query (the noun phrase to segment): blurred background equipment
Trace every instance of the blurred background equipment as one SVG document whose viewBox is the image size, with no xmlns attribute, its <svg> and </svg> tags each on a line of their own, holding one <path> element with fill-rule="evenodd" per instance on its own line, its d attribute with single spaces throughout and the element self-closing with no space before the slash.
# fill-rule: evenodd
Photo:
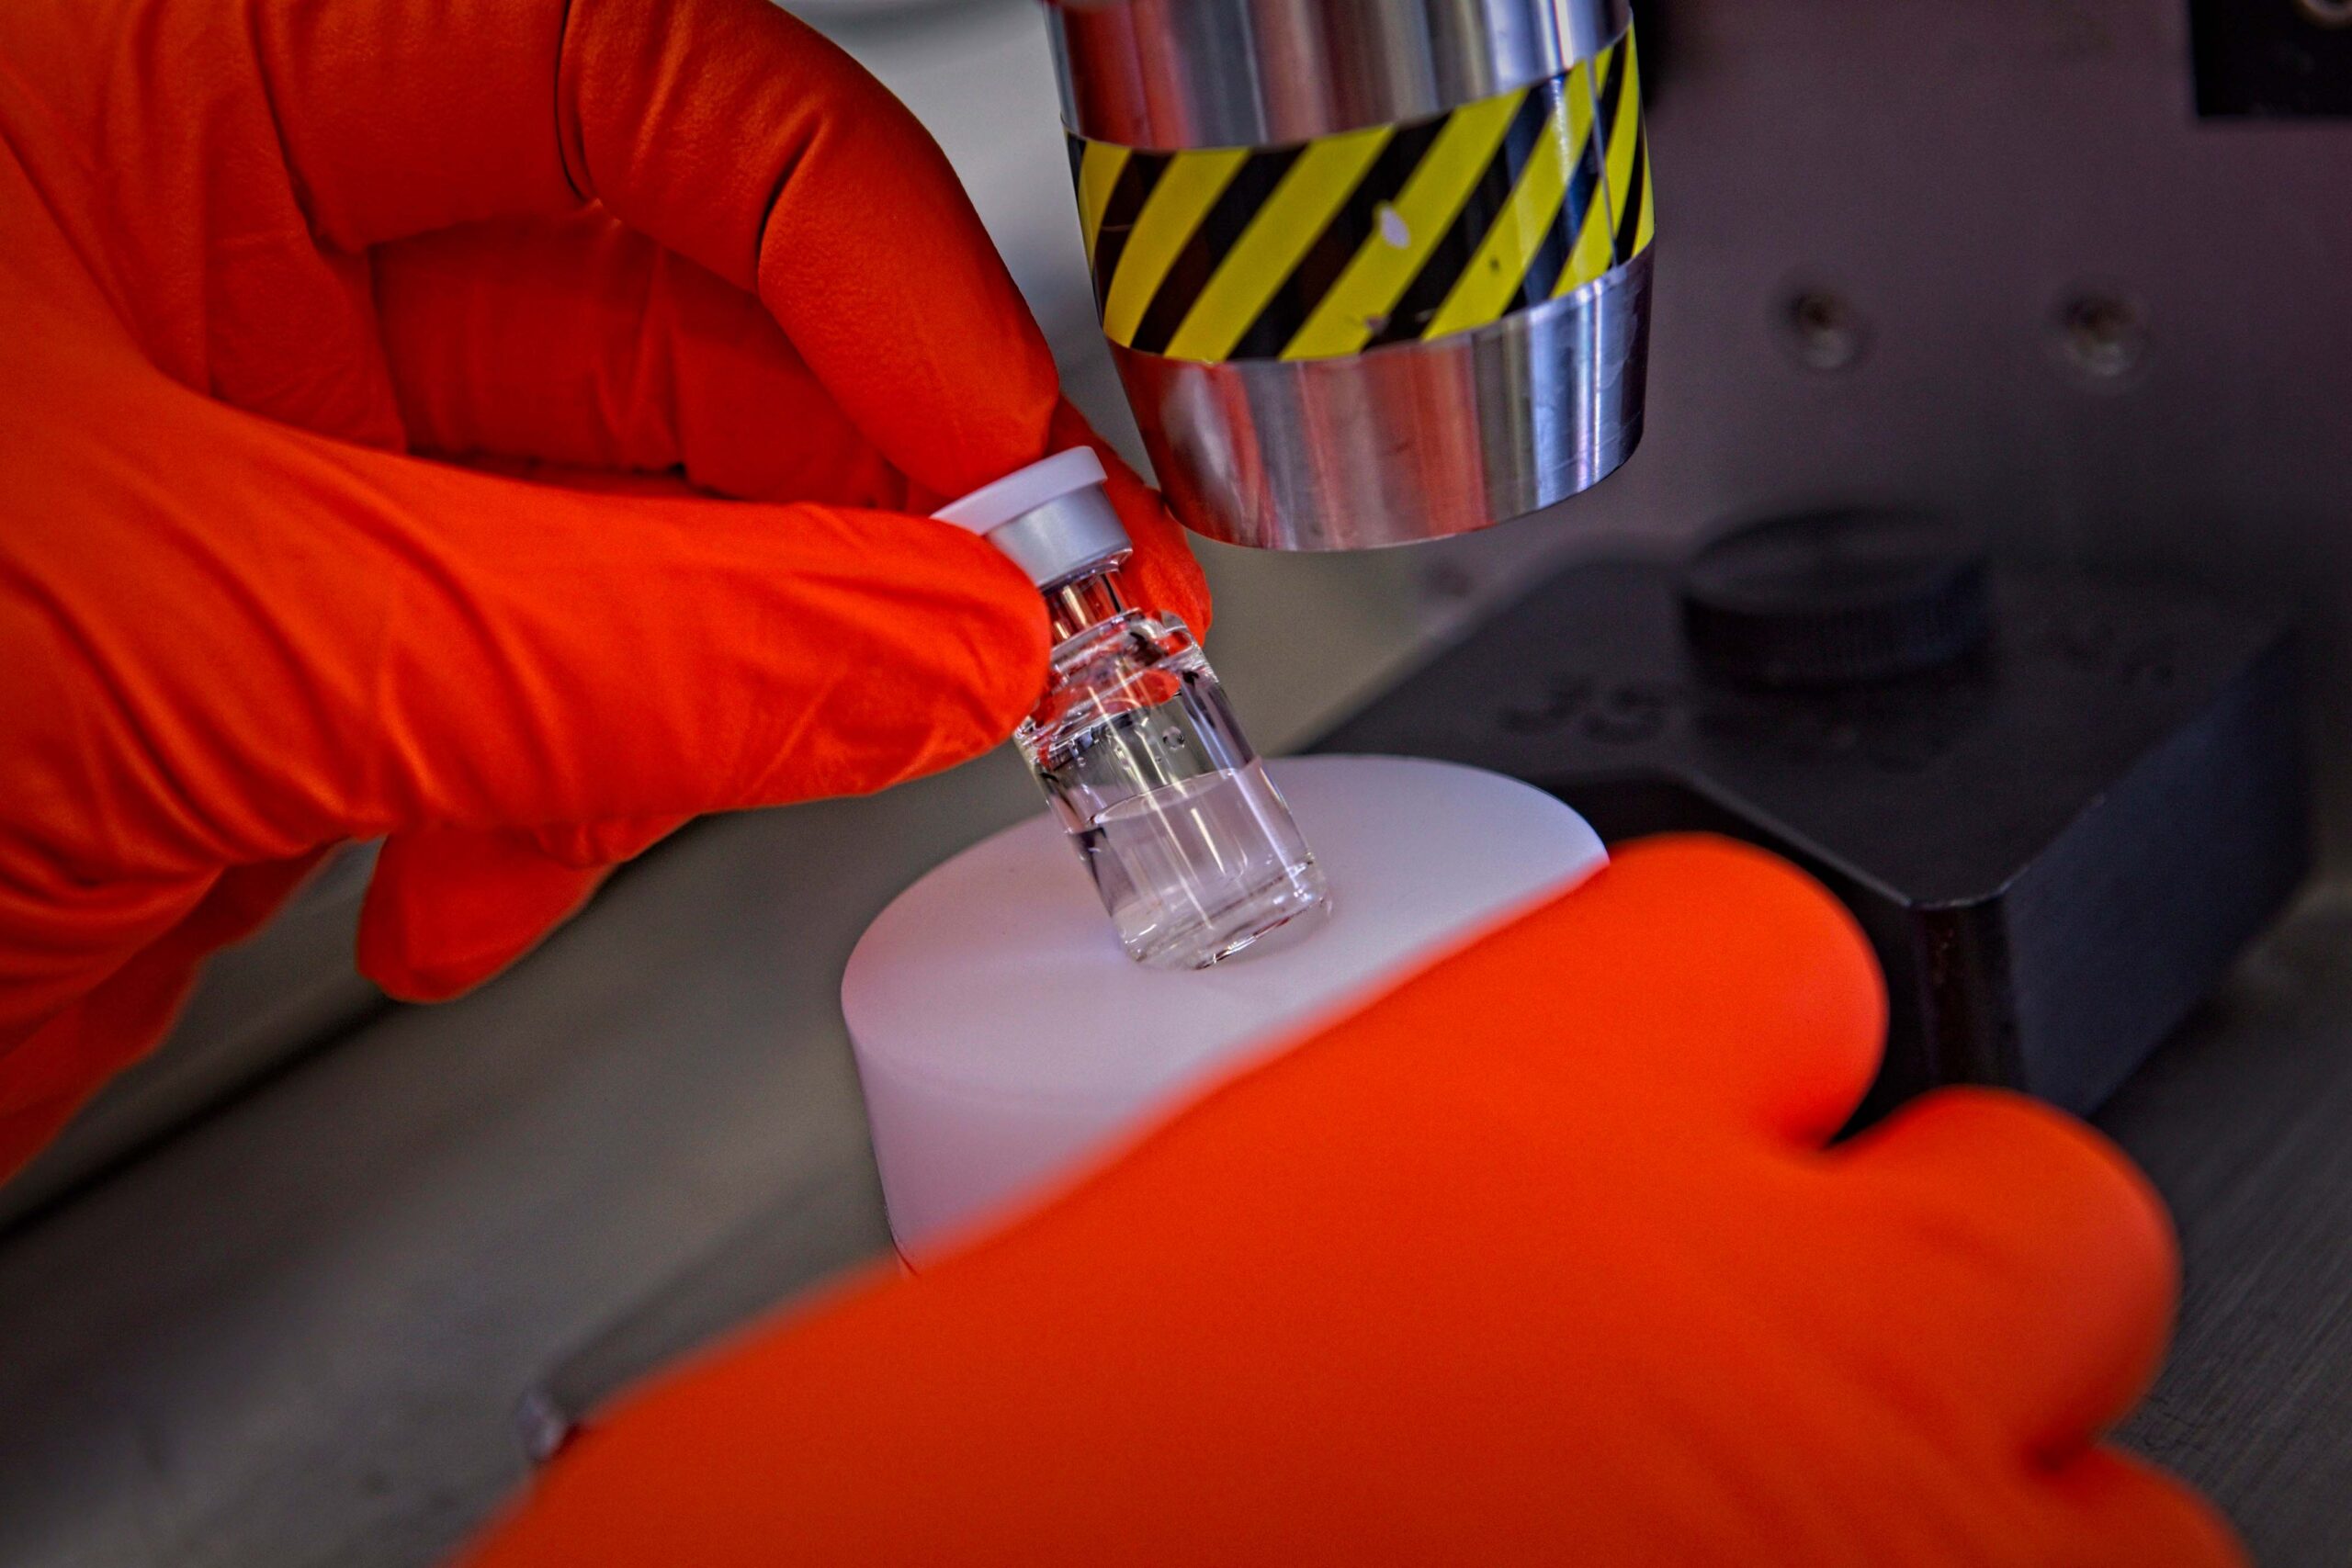
<svg viewBox="0 0 2352 1568">
<path fill-rule="evenodd" d="M 1986 1083 L 2025 1090 L 2078 1113 L 2093 1112 L 2216 983 L 2296 891 L 2310 865 L 2302 728 L 2291 640 L 2278 626 L 2177 585 L 2100 581 L 2057 570 L 1989 568 L 1973 534 L 1918 515 L 1853 511 L 1795 515 L 1732 531 L 1683 565 L 1641 558 L 1585 562 L 1544 583 L 1319 741 L 1318 749 L 1434 756 L 1508 772 L 1570 800 L 1610 841 L 1666 830 L 1713 830 L 1758 843 L 1806 868 L 1838 896 L 1870 936 L 1889 986 L 1888 1051 L 1864 1119 L 1939 1083 Z"/>
<path fill-rule="evenodd" d="M 2109 821 L 2165 821 L 2148 762 L 2173 755 L 2208 782 L 2233 758 L 2260 783 L 2227 792 L 2256 850 L 2165 890 L 2186 906 L 2217 889 L 2193 962 L 2110 1036 L 2100 1064 L 2143 1048 L 2292 877 L 2278 625 L 2297 627 L 2319 858 L 2315 885 L 2098 1112 L 2174 1206 L 2188 1261 L 2180 1334 L 2162 1382 L 2123 1436 L 2216 1496 L 2266 1562 L 2342 1562 L 2352 1551 L 2352 1369 L 2351 964 L 2352 687 L 2352 475 L 2344 422 L 2352 402 L 2352 149 L 2346 27 L 2324 0 L 2042 0 L 1964 6 L 1838 0 L 1648 0 L 1639 6 L 1643 89 L 1660 202 L 1641 457 L 1555 513 L 1406 551 L 1312 556 L 1201 547 L 1220 601 L 1212 649 L 1259 744 L 1288 750 L 1374 705 L 1402 675 L 1453 642 L 1524 680 L 1464 717 L 1594 798 L 1602 728 L 1657 728 L 1631 750 L 1725 826 L 1791 814 L 1891 910 L 1917 903 L 1871 845 L 1941 836 L 2035 759 L 1984 747 L 2029 695 L 2014 680 L 2052 644 L 2008 600 L 2085 607 L 2117 628 L 2049 699 L 2064 746 L 2138 798 Z M 526 1472 L 510 1417 L 526 1391 L 563 1381 L 571 1410 L 888 1242 L 834 992 L 853 940 L 896 891 L 978 836 L 1035 811 L 1034 787 L 1010 752 L 890 795 L 706 822 L 617 880 L 594 909 L 498 984 L 445 1009 L 371 1010 L 339 932 L 289 919 L 220 965 L 175 1042 L 0 1199 L 0 1562 L 427 1564 L 469 1534 Z M 1850 705 L 1852 694 L 1731 685 L 1729 738 L 1691 728 L 1708 705 L 1620 693 L 1589 712 L 1553 681 L 1587 671 L 1626 687 L 1687 660 L 1678 569 L 1722 521 L 1857 508 L 1936 511 L 1985 539 L 1992 683 L 1914 673 L 1954 726 L 1943 766 L 1982 758 L 1919 802 L 1861 779 L 1868 755 L 1918 743 L 1864 724 L 1788 763 L 1744 719 Z M 1087 271 L 1045 13 L 1033 0 L 836 1 L 805 9 L 911 104 L 946 146 L 1091 419 L 1141 456 Z M 2052 813 L 2004 854 L 2079 903 L 2114 899 L 2056 852 L 2084 829 Z M 2089 862 L 2187 877 L 2163 837 Z M 2165 632 L 2173 662 L 2139 659 L 2138 628 Z M 1589 597 L 1612 579 L 1630 587 L 1604 624 Z M 1684 690 L 1714 694 L 1715 668 L 1691 665 Z M 1488 616 L 1566 568 L 1490 631 Z M 1724 777 L 1740 807 L 1690 783 Z"/>
</svg>

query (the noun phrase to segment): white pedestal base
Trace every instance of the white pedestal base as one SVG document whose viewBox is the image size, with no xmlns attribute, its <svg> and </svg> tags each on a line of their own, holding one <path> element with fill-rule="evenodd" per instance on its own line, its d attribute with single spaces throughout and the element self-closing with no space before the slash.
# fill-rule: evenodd
<svg viewBox="0 0 2352 1568">
<path fill-rule="evenodd" d="M 1590 875 L 1608 857 L 1588 824 L 1555 799 L 1512 779 L 1452 764 L 1393 758 L 1310 756 L 1269 764 L 1330 881 L 1335 909 L 1321 929 L 1300 940 L 1191 974 L 1146 969 L 1126 958 L 1064 832 L 1046 816 L 1001 832 L 937 867 L 890 904 L 865 932 L 846 966 L 842 1002 L 858 1063 L 891 1224 L 901 1251 L 912 1261 L 1055 1183 L 1205 1088 L 1479 931 Z"/>
</svg>

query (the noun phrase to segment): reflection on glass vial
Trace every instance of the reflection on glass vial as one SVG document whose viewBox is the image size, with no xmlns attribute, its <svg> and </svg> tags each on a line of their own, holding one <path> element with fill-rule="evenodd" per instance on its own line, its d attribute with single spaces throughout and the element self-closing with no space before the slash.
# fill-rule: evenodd
<svg viewBox="0 0 2352 1568">
<path fill-rule="evenodd" d="M 1288 809 L 1237 723 L 1219 683 L 1182 623 L 1125 608 L 1114 568 L 1057 588 L 1050 596 L 1058 635 L 1050 689 L 1017 736 L 1059 818 L 1074 837 L 1128 953 L 1148 965 L 1183 969 L 1205 967 L 1283 929 L 1300 930 L 1329 908 L 1325 882 Z"/>
</svg>

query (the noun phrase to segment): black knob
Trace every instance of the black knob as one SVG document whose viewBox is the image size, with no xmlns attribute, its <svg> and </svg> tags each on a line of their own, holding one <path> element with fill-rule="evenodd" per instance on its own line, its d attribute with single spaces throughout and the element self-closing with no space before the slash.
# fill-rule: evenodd
<svg viewBox="0 0 2352 1568">
<path fill-rule="evenodd" d="M 1826 686 L 1878 681 L 1922 671 L 1953 661 L 1984 642 L 1990 627 L 1985 545 L 1978 535 L 1946 520 L 1917 513 L 1856 510 L 1808 513 L 1749 524 L 1703 547 L 1684 573 L 1681 598 L 1687 638 L 1709 666 L 1736 680 L 1772 686 Z"/>
</svg>

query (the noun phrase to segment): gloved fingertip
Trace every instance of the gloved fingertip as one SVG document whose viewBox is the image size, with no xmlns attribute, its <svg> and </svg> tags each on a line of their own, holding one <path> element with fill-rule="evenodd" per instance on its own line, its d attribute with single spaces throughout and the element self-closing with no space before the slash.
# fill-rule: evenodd
<svg viewBox="0 0 2352 1568">
<path fill-rule="evenodd" d="M 1102 457 L 1108 477 L 1106 490 L 1136 547 L 1126 573 L 1144 607 L 1182 619 L 1197 635 L 1207 631 L 1213 610 L 1207 581 L 1190 547 L 1188 533 L 1169 510 L 1162 498 L 1091 424 L 1075 406 L 1064 398 L 1054 413 L 1049 446 L 1057 451 L 1085 444 Z"/>
<path fill-rule="evenodd" d="M 2100 1564 L 2160 1565 L 2164 1568 L 2245 1568 L 2252 1560 L 2229 1519 L 2206 1498 L 2171 1474 L 2137 1457 L 2109 1446 L 2090 1450 L 2050 1475 L 2049 1483 L 2064 1515 L 2063 1527 L 2089 1548 L 2087 1554 L 2072 1561 Z"/>
<path fill-rule="evenodd" d="M 531 950 L 554 928 L 578 910 L 611 872 L 610 865 L 582 867 L 564 864 L 515 835 L 424 829 L 388 839 L 365 899 L 358 928 L 356 959 L 360 972 L 398 1000 L 448 1000 L 478 986 Z"/>
<path fill-rule="evenodd" d="M 868 794 L 958 765 L 1003 743 L 1046 690 L 1051 626 L 1037 587 L 1008 557 L 978 536 L 925 516 L 809 504 L 783 513 L 788 621 L 763 610 L 756 621 L 765 659 L 779 665 L 778 695 L 763 702 L 719 773 L 724 787 L 703 795 L 709 808 L 720 809 Z"/>
<path fill-rule="evenodd" d="M 1213 604 L 1205 575 L 1187 546 L 1180 525 L 1170 517 L 1163 547 L 1148 552 L 1139 544 L 1137 553 L 1138 594 L 1146 604 L 1179 618 L 1198 636 L 1206 634 L 1213 616 Z"/>
<path fill-rule="evenodd" d="M 1555 974 L 1563 956 L 1574 964 L 1597 1053 L 1607 1040 L 1622 1083 L 1671 1082 L 1692 1115 L 1727 1115 L 1750 1133 L 1766 1133 L 1795 1148 L 1818 1148 L 1851 1116 L 1878 1072 L 1884 1036 L 1885 988 L 1867 937 L 1837 897 L 1802 870 L 1754 846 L 1703 833 L 1678 833 L 1613 844 L 1606 871 L 1504 933 L 1504 942 L 1524 944 L 1529 975 Z"/>
<path fill-rule="evenodd" d="M 1920 1097 L 1835 1150 L 1831 1157 L 1856 1195 L 1867 1193 L 1873 1208 L 1944 1240 L 1943 1257 L 1907 1277 L 1921 1318 L 1914 1336 L 1938 1335 L 1943 1365 L 1967 1369 L 1968 1397 L 2038 1463 L 2062 1462 L 2130 1410 L 2152 1381 L 2170 1337 L 2179 1282 L 2178 1244 L 2160 1195 L 2124 1153 L 2089 1126 L 2021 1093 L 1960 1085 Z"/>
<path fill-rule="evenodd" d="M 969 675 L 970 695 L 975 705 L 974 725 L 967 738 L 969 755 L 977 755 L 1001 742 L 1035 709 L 1047 684 L 1052 641 L 1050 623 L 1034 585 L 1008 561 L 1002 562 L 1018 581 L 1001 613 L 976 633 L 978 655 Z"/>
</svg>

